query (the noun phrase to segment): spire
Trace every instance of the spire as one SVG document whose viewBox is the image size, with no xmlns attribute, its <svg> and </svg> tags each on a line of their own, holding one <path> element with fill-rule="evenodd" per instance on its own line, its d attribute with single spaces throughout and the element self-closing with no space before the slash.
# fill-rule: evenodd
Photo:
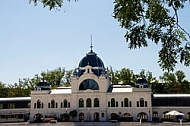
<svg viewBox="0 0 190 126">
<path fill-rule="evenodd" d="M 91 35 L 91 41 L 90 50 L 91 48 L 90 52 L 93 52 L 92 47 L 93 49 L 92 40 L 92 33 Z"/>
</svg>

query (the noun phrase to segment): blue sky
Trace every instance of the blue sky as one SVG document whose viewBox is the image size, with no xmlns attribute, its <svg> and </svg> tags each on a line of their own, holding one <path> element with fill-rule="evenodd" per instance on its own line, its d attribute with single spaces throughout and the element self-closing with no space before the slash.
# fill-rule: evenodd
<svg viewBox="0 0 190 126">
<path fill-rule="evenodd" d="M 94 1 L 90 0 L 86 1 L 79 0 L 78 2 L 71 1 L 69 4 L 66 0 L 60 11 L 53 10 L 51 11 L 47 8 L 43 8 L 41 4 L 34 6 L 33 4 L 29 4 L 28 0 L 20 0 L 16 1 L 8 0 L 1 0 L 0 3 L 0 76 L 0 81 L 7 84 L 12 84 L 18 81 L 19 78 L 32 78 L 35 74 L 39 74 L 43 71 L 47 70 L 52 70 L 59 67 L 63 67 L 67 70 L 77 67 L 79 62 L 86 53 L 90 51 L 91 33 L 93 37 L 93 49 L 103 61 L 106 67 L 112 66 L 115 70 L 119 70 L 124 67 L 129 68 L 135 72 L 133 73 L 138 73 L 143 69 L 151 71 L 156 78 L 160 76 L 164 73 L 157 64 L 158 58 L 158 52 L 160 47 L 150 43 L 149 48 L 145 48 L 133 50 L 128 49 L 128 46 L 124 38 L 125 30 L 120 27 L 118 22 L 113 17 L 113 8 L 114 6 L 113 1 Z M 180 23 L 190 34 L 190 28 L 189 24 L 190 20 L 189 11 L 190 13 L 190 8 L 188 5 L 188 8 L 180 12 Z M 190 72 L 189 68 L 178 64 L 175 70 L 180 70 L 184 71 L 188 80 L 190 80 Z"/>
</svg>

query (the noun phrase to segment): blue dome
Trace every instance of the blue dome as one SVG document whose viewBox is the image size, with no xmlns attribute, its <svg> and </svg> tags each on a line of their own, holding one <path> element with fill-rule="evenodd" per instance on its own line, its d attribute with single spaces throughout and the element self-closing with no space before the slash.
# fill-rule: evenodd
<svg viewBox="0 0 190 126">
<path fill-rule="evenodd" d="M 144 78 L 138 78 L 136 82 L 136 86 L 138 89 L 140 85 L 143 85 L 144 88 L 148 88 L 149 86 L 147 80 Z"/>
<path fill-rule="evenodd" d="M 88 65 L 92 66 L 93 67 L 103 67 L 104 69 L 104 65 L 102 61 L 97 55 L 97 54 L 92 51 L 88 52 L 90 53 L 87 53 L 85 57 L 80 61 L 79 66 L 80 67 L 84 67 Z"/>
<path fill-rule="evenodd" d="M 92 72 L 98 76 L 99 76 L 103 73 L 105 73 L 105 69 L 103 61 L 98 57 L 96 53 L 95 53 L 91 50 L 90 52 L 86 54 L 86 56 L 82 58 L 82 59 L 79 63 L 79 65 L 77 69 L 76 68 L 73 74 L 77 76 L 81 76 L 85 71 L 84 67 L 88 65 L 91 66 L 92 66 Z"/>
<path fill-rule="evenodd" d="M 40 88 L 42 90 L 50 90 L 50 84 L 47 82 L 42 81 L 42 82 L 37 83 L 35 88 Z"/>
</svg>

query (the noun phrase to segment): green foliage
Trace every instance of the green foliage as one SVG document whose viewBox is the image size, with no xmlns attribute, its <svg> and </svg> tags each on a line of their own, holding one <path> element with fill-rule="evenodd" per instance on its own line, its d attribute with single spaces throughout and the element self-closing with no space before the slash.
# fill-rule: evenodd
<svg viewBox="0 0 190 126">
<path fill-rule="evenodd" d="M 66 113 L 62 114 L 60 116 L 63 122 L 64 121 L 69 121 L 69 115 Z"/>
<path fill-rule="evenodd" d="M 126 40 L 129 44 L 129 48 L 132 49 L 143 47 L 147 47 L 149 42 L 151 41 L 157 44 L 160 43 L 161 49 L 158 54 L 159 58 L 158 62 L 161 68 L 168 71 L 173 71 L 175 66 L 177 62 L 181 62 L 186 66 L 190 66 L 190 45 L 186 39 L 186 35 L 190 36 L 184 29 L 180 27 L 178 20 L 178 10 L 183 8 L 185 3 L 189 0 L 147 0 L 115 0 L 114 14 L 114 18 L 120 22 L 121 27 L 126 29 L 126 33 L 125 36 Z"/>
<path fill-rule="evenodd" d="M 164 76 L 160 76 L 160 80 L 163 82 L 164 86 L 164 92 L 167 93 L 189 93 L 190 89 L 189 91 L 190 87 L 190 83 L 186 80 L 185 79 L 185 75 L 183 71 L 177 71 L 174 73 L 170 73 L 166 72 L 162 75 Z"/>
<path fill-rule="evenodd" d="M 74 120 L 77 116 L 78 112 L 75 110 L 73 110 L 69 112 L 69 116 Z"/>
<path fill-rule="evenodd" d="M 119 70 L 114 71 L 110 66 L 109 73 L 109 74 L 111 78 L 111 83 L 114 84 L 125 84 L 133 86 L 135 86 L 136 80 L 140 77 L 146 78 L 147 81 L 151 88 L 153 93 L 190 93 L 190 82 L 184 78 L 186 78 L 186 77 L 184 72 L 179 70 L 174 73 L 170 73 L 166 72 L 157 80 L 150 71 L 146 71 L 142 69 L 139 74 L 134 74 L 133 71 L 128 68 L 123 68 Z M 52 71 L 47 70 L 47 72 L 43 72 L 39 75 L 37 74 L 32 78 L 27 78 L 19 79 L 19 82 L 12 85 L 8 85 L 1 82 L 0 83 L 0 97 L 25 97 L 30 96 L 30 93 L 32 89 L 33 89 L 35 84 L 43 80 L 43 79 L 47 79 L 49 81 L 54 84 L 53 87 L 62 86 L 62 85 L 66 86 L 70 86 L 70 78 L 72 74 L 72 70 L 65 71 L 65 69 L 61 68 L 57 68 L 59 69 L 51 70 Z M 73 119 L 77 116 L 77 112 L 78 111 L 74 110 L 69 113 L 69 114 Z"/>
<path fill-rule="evenodd" d="M 63 78 L 65 75 L 65 69 L 60 67 L 54 70 L 50 70 L 52 71 L 47 70 L 45 73 L 45 71 L 41 73 L 42 78 L 51 84 L 52 87 L 56 87 L 62 85 L 63 85 Z"/>
</svg>

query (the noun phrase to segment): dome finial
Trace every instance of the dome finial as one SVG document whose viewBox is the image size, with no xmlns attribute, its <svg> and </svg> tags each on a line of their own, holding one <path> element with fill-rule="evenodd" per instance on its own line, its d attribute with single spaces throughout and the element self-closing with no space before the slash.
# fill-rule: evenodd
<svg viewBox="0 0 190 126">
<path fill-rule="evenodd" d="M 92 47 L 93 49 L 92 40 L 92 33 L 91 35 L 91 41 L 90 50 L 91 48 L 90 52 L 93 52 Z"/>
</svg>

